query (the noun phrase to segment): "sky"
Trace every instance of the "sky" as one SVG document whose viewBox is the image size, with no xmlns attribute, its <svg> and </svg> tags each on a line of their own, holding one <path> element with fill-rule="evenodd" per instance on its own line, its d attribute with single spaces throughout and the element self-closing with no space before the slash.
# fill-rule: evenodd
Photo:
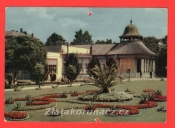
<svg viewBox="0 0 175 128">
<path fill-rule="evenodd" d="M 44 43 L 46 43 L 48 37 L 55 32 L 65 38 L 66 42 L 71 43 L 75 37 L 75 32 L 81 29 L 83 32 L 87 30 L 92 36 L 92 40 L 96 43 L 96 40 L 103 40 L 112 39 L 113 42 L 120 42 L 119 38 L 123 33 L 126 26 L 130 24 L 130 20 L 132 19 L 132 23 L 137 26 L 139 32 L 143 37 L 153 36 L 157 38 L 161 38 L 165 37 L 168 33 L 167 34 L 168 18 L 168 10 L 165 8 L 99 8 L 71 7 L 7 7 L 6 12 L 5 31 L 9 31 L 13 30 L 20 31 L 20 28 L 23 28 L 23 31 L 27 31 L 28 34 L 34 33 L 34 36 L 40 39 Z M 90 10 L 93 14 L 90 16 L 87 15 Z"/>
</svg>

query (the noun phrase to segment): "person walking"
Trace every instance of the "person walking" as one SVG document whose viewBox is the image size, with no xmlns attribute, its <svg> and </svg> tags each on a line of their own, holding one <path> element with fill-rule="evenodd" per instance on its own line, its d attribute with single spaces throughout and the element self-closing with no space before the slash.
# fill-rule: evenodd
<svg viewBox="0 0 175 128">
<path fill-rule="evenodd" d="M 152 71 L 150 71 L 150 78 L 152 78 Z"/>
<path fill-rule="evenodd" d="M 142 77 L 142 71 L 140 71 L 140 80 Z"/>
</svg>

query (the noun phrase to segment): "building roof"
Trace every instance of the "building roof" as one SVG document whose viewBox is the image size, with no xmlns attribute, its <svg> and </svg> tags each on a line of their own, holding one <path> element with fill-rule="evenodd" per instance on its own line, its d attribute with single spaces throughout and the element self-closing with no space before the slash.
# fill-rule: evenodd
<svg viewBox="0 0 175 128">
<path fill-rule="evenodd" d="M 62 46 L 60 45 L 56 45 L 54 46 L 46 46 L 45 45 L 47 52 L 51 52 L 60 53 L 62 52 Z"/>
<path fill-rule="evenodd" d="M 127 41 L 117 44 L 119 45 L 113 46 L 115 47 L 106 54 L 107 55 L 117 55 L 115 54 L 120 55 L 129 55 L 127 54 L 132 55 L 147 55 L 156 56 L 156 54 L 148 49 L 141 41 L 134 41 L 130 42 L 132 41 L 125 42 Z"/>
<path fill-rule="evenodd" d="M 104 55 L 112 49 L 116 44 L 94 44 L 96 45 L 92 45 L 92 55 Z"/>
<path fill-rule="evenodd" d="M 85 48 L 90 49 L 91 45 L 92 47 L 92 55 L 104 55 L 112 49 L 110 48 L 113 48 L 115 44 L 97 44 L 89 45 L 91 44 L 87 45 L 72 45 L 70 46 Z"/>
<path fill-rule="evenodd" d="M 12 30 L 10 31 L 6 31 L 5 34 L 6 39 L 11 37 L 20 36 L 27 36 L 35 38 L 33 39 L 38 39 L 39 40 L 37 37 L 33 36 L 33 32 L 32 34 L 27 34 L 27 32 L 26 31 L 22 32 L 14 31 L 16 30 Z"/>
<path fill-rule="evenodd" d="M 143 36 L 139 34 L 139 32 L 137 28 L 133 23 L 132 25 L 132 20 L 131 20 L 129 25 L 126 26 L 124 32 L 122 36 L 120 36 L 120 38 L 125 37 L 143 37 Z"/>
</svg>

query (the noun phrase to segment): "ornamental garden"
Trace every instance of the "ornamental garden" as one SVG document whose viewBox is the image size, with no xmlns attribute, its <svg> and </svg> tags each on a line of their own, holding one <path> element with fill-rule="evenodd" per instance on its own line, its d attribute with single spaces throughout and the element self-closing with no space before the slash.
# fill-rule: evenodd
<svg viewBox="0 0 175 128">
<path fill-rule="evenodd" d="M 16 91 L 5 91 L 4 112 L 4 117 L 6 121 L 26 121 L 61 122 L 95 122 L 97 117 L 101 122 L 165 122 L 167 110 L 166 105 L 167 101 L 166 90 L 166 81 L 162 81 L 161 79 L 144 79 L 140 80 L 139 78 L 128 81 L 128 80 L 113 82 L 114 86 L 109 87 L 107 92 L 97 86 L 93 86 L 95 81 L 91 83 L 78 82 L 74 82 L 71 86 L 66 85 L 43 84 L 39 90 L 34 88 L 39 85 L 28 85 L 23 88 Z"/>
</svg>

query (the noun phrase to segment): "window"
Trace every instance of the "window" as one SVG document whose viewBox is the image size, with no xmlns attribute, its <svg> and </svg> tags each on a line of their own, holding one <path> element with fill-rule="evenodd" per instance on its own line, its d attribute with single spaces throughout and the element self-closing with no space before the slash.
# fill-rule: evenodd
<svg viewBox="0 0 175 128">
<path fill-rule="evenodd" d="M 50 73 L 52 71 L 56 73 L 56 65 L 48 65 L 48 69 Z"/>
<path fill-rule="evenodd" d="M 47 61 L 48 65 L 48 69 L 50 73 L 52 71 L 56 73 L 57 71 L 57 59 L 48 59 Z"/>
</svg>

